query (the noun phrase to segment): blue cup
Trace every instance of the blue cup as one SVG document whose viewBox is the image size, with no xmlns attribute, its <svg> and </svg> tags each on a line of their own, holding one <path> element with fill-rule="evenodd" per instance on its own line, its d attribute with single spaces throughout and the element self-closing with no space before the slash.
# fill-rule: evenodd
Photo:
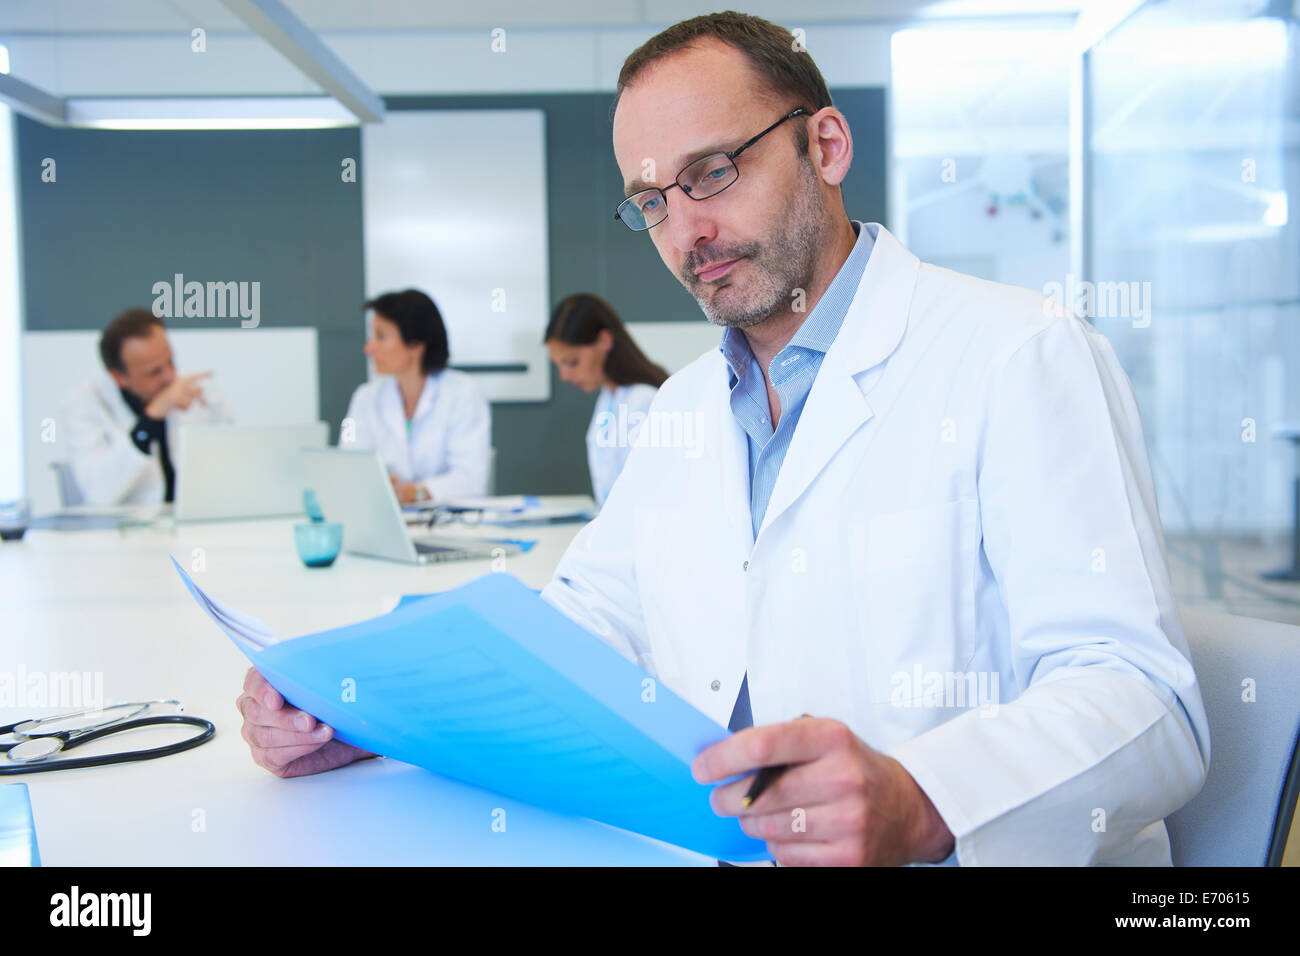
<svg viewBox="0 0 1300 956">
<path fill-rule="evenodd" d="M 30 518 L 30 502 L 25 498 L 12 501 L 0 502 L 0 541 L 21 540 L 29 524 Z"/>
<path fill-rule="evenodd" d="M 308 568 L 330 567 L 340 551 L 343 530 L 342 525 L 336 522 L 295 523 L 294 530 L 296 549 L 302 561 Z"/>
</svg>

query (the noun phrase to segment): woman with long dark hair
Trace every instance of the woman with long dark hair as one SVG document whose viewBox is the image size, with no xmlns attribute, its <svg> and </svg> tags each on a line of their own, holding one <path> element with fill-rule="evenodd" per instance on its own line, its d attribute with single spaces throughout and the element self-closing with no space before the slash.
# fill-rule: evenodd
<svg viewBox="0 0 1300 956">
<path fill-rule="evenodd" d="M 544 340 L 562 379 L 588 392 L 600 391 L 587 434 L 588 457 L 594 494 L 598 505 L 602 505 L 623 465 L 660 384 L 668 377 L 664 369 L 650 360 L 640 349 L 611 305 L 598 295 L 579 292 L 562 300 L 554 309 Z"/>
</svg>

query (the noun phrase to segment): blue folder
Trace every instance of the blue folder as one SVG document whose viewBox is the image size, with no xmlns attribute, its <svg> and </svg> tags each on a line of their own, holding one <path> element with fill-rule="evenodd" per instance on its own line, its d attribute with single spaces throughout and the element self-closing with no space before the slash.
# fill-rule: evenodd
<svg viewBox="0 0 1300 956">
<path fill-rule="evenodd" d="M 0 867 L 35 867 L 41 865 L 28 789 L 26 783 L 0 784 Z"/>
<path fill-rule="evenodd" d="M 693 780 L 689 766 L 696 755 L 729 732 L 564 615 L 511 575 L 494 573 L 453 590 L 404 603 L 385 615 L 344 627 L 276 643 L 261 649 L 241 637 L 231 621 L 247 620 L 209 597 L 176 565 L 193 596 L 286 700 L 334 728 L 337 739 L 550 810 L 585 817 L 735 863 L 769 858 L 765 843 L 745 835 L 735 818 L 715 815 L 708 800 L 711 787 Z"/>
</svg>

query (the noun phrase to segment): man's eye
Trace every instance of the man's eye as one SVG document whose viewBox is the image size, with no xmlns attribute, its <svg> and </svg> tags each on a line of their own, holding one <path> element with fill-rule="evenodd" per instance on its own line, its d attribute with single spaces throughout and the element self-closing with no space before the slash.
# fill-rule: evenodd
<svg viewBox="0 0 1300 956">
<path fill-rule="evenodd" d="M 652 211 L 656 208 L 660 200 L 658 196 L 651 196 L 642 201 L 638 204 L 641 211 L 643 212 Z"/>
</svg>

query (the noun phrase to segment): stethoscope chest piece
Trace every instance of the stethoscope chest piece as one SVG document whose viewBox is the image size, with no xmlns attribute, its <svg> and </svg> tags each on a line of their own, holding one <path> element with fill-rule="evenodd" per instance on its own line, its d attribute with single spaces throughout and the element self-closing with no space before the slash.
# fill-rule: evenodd
<svg viewBox="0 0 1300 956">
<path fill-rule="evenodd" d="M 61 751 L 64 745 L 63 739 L 53 736 L 26 739 L 11 746 L 7 754 L 9 761 L 19 763 L 23 763 L 47 759 Z"/>
</svg>

